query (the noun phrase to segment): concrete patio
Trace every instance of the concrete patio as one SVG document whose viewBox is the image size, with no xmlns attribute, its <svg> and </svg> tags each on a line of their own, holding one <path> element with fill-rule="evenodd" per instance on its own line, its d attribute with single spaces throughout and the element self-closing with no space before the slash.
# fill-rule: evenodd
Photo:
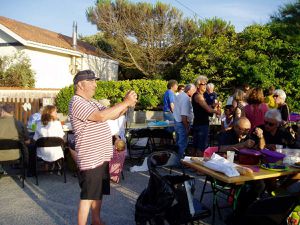
<svg viewBox="0 0 300 225">
<path fill-rule="evenodd" d="M 67 183 L 63 183 L 63 177 L 55 175 L 43 174 L 39 176 L 39 186 L 35 186 L 35 178 L 27 178 L 25 182 L 25 188 L 21 189 L 21 182 L 15 177 L 7 176 L 0 178 L 0 225 L 14 224 L 15 225 L 38 225 L 36 224 L 51 225 L 76 224 L 78 202 L 80 189 L 76 178 L 69 172 L 67 175 Z M 106 225 L 135 225 L 134 217 L 136 200 L 140 194 L 147 185 L 149 177 L 149 172 L 136 172 L 132 173 L 128 170 L 132 163 L 126 162 L 124 173 L 125 177 L 119 184 L 111 183 L 111 196 L 104 196 L 104 202 L 102 210 L 102 217 Z M 195 196 L 199 198 L 204 176 L 196 176 L 196 191 Z M 211 207 L 211 195 L 207 194 L 204 199 L 206 205 Z M 217 216 L 216 225 L 225 225 Z M 211 224 L 211 217 L 204 220 L 203 224 Z M 188 171 L 187 173 L 194 174 Z"/>
</svg>

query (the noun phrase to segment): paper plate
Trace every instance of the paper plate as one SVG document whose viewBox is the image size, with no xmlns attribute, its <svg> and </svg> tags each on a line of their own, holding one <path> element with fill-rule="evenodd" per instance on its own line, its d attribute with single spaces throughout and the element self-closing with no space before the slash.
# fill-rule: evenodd
<svg viewBox="0 0 300 225">
<path fill-rule="evenodd" d="M 277 172 L 284 171 L 288 170 L 288 167 L 284 165 L 280 165 L 273 163 L 268 163 L 264 164 L 261 164 L 261 168 L 268 170 L 277 171 Z"/>
</svg>

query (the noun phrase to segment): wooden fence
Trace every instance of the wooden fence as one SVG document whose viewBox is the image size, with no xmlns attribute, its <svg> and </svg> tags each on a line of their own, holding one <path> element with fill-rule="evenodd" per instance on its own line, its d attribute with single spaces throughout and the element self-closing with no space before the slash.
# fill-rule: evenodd
<svg viewBox="0 0 300 225">
<path fill-rule="evenodd" d="M 30 116 L 34 113 L 38 112 L 42 103 L 42 99 L 34 99 L 28 98 L 30 99 L 20 98 L 0 98 L 0 104 L 11 103 L 13 103 L 15 107 L 15 110 L 14 115 L 17 120 L 19 120 L 25 124 L 23 125 L 27 125 L 27 121 L 28 121 Z"/>
<path fill-rule="evenodd" d="M 26 125 L 29 118 L 32 114 L 39 111 L 41 105 L 53 104 L 56 96 L 60 89 L 48 89 L 38 88 L 40 89 L 32 88 L 28 88 L 6 87 L 0 87 L 0 104 L 11 103 L 15 104 L 15 119 L 22 121 Z"/>
</svg>

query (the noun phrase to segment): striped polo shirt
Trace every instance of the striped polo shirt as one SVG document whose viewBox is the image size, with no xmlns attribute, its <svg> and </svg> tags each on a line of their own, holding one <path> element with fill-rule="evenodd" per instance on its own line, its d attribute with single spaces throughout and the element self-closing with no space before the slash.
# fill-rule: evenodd
<svg viewBox="0 0 300 225">
<path fill-rule="evenodd" d="M 69 114 L 72 126 L 74 132 L 75 142 L 75 149 L 77 153 L 77 164 L 80 170 L 86 170 L 95 168 L 101 165 L 106 161 L 110 161 L 112 157 L 113 153 L 112 137 L 110 129 L 107 122 L 97 122 L 91 121 L 87 119 L 94 111 L 99 110 L 104 110 L 106 107 L 97 102 L 93 100 L 87 100 L 78 95 L 74 95 L 71 100 L 69 104 Z"/>
</svg>

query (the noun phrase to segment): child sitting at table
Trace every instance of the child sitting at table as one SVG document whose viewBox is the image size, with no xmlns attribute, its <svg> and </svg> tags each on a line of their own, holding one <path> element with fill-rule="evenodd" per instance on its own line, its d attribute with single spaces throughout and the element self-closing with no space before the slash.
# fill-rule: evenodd
<svg viewBox="0 0 300 225">
<path fill-rule="evenodd" d="M 232 129 L 234 120 L 233 112 L 234 110 L 233 105 L 226 105 L 224 109 L 224 113 L 221 120 L 221 131 L 226 131 Z"/>
</svg>

